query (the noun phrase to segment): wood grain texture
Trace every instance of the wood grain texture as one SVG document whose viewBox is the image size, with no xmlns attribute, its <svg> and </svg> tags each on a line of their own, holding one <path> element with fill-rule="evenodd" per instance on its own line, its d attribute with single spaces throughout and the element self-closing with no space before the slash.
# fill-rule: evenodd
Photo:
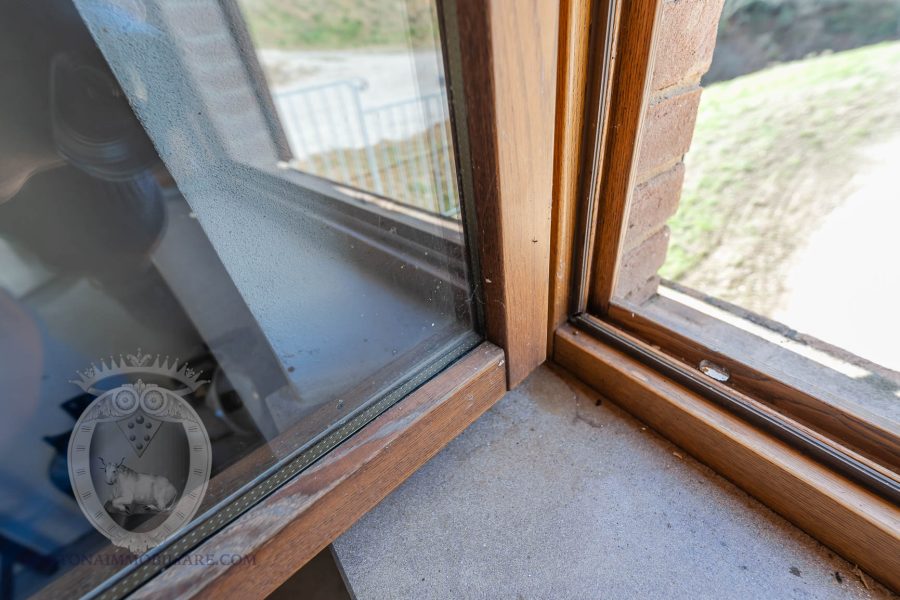
<svg viewBox="0 0 900 600">
<path fill-rule="evenodd" d="M 635 186 L 643 122 L 647 107 L 655 53 L 655 34 L 663 0 L 634 0 L 629 2 L 622 2 L 616 56 L 617 65 L 627 65 L 627 68 L 616 68 L 612 83 L 608 136 L 605 142 L 605 157 L 596 203 L 599 207 L 588 307 L 593 314 L 604 315 L 616 285 L 631 197 Z"/>
<path fill-rule="evenodd" d="M 550 0 L 456 0 L 456 24 L 448 28 L 458 34 L 458 48 L 448 50 L 459 53 L 462 77 L 462 94 L 453 94 L 454 102 L 464 97 L 468 156 L 469 165 L 462 171 L 471 177 L 477 225 L 475 236 L 481 271 L 479 284 L 483 289 L 486 336 L 507 351 L 508 386 L 515 386 L 546 358 L 552 184 L 559 2 Z"/>
<path fill-rule="evenodd" d="M 557 78 L 556 117 L 553 184 L 553 222 L 551 242 L 549 319 L 548 324 L 548 353 L 552 353 L 552 344 L 556 328 L 567 320 L 569 314 L 573 248 L 578 207 L 580 174 L 582 170 L 582 149 L 584 145 L 584 135 L 590 41 L 592 0 L 562 0 L 560 13 L 559 52 Z M 603 64 L 595 67 L 604 68 Z"/>
<path fill-rule="evenodd" d="M 198 514 L 202 514 L 213 508 L 262 472 L 306 444 L 346 416 L 346 410 L 339 408 L 336 403 L 330 402 L 318 407 L 273 439 L 263 443 L 213 477 L 210 481 Z M 35 596 L 39 598 L 55 598 L 68 595 L 79 596 L 86 595 L 109 578 L 114 576 L 122 567 L 139 558 L 125 549 L 101 543 L 89 560 L 59 576 Z M 451 336 L 450 330 L 445 330 L 436 334 L 415 348 L 399 355 L 388 365 L 344 393 L 344 397 L 353 405 L 376 398 L 382 393 L 386 382 L 396 382 L 404 375 L 421 369 L 424 356 L 428 356 L 430 351 Z M 192 556 L 197 556 L 198 550 L 190 552 Z"/>
<path fill-rule="evenodd" d="M 263 598 L 279 586 L 433 456 L 503 395 L 505 389 L 504 352 L 489 342 L 483 344 L 373 421 L 359 432 L 196 549 L 191 554 L 217 556 L 234 554 L 253 558 L 236 565 L 205 565 L 175 564 L 132 594 L 131 598 L 184 597 L 222 597 Z"/>
<path fill-rule="evenodd" d="M 611 305 L 608 314 L 610 321 L 643 340 L 660 348 L 669 354 L 690 365 L 698 365 L 702 359 L 710 360 L 726 368 L 730 372 L 729 387 L 742 392 L 829 439 L 835 440 L 851 450 L 895 473 L 900 472 L 900 439 L 887 423 L 879 423 L 872 416 L 866 417 L 856 414 L 850 406 L 839 406 L 804 392 L 773 376 L 744 364 L 734 352 L 724 353 L 705 346 L 697 340 L 666 327 L 641 314 L 639 307 L 632 306 L 627 308 Z M 704 319 L 714 319 L 698 313 L 688 317 L 701 328 Z M 755 337 L 760 352 L 772 343 Z M 677 307 L 681 310 L 695 312 L 686 307 Z M 823 371 L 829 367 L 819 366 Z M 895 479 L 895 474 L 887 473 Z"/>
<path fill-rule="evenodd" d="M 600 187 L 604 181 L 602 175 L 607 156 L 611 93 L 617 63 L 616 58 L 621 0 L 592 0 L 590 34 L 588 42 L 588 58 L 584 112 L 580 153 L 581 160 L 577 174 L 577 197 L 574 228 L 572 234 L 571 271 L 568 310 L 569 315 L 581 313 L 586 309 L 589 283 L 594 257 L 594 248 L 598 222 Z"/>
<path fill-rule="evenodd" d="M 792 522 L 877 578 L 895 591 L 900 590 L 900 508 L 843 478 L 780 441 L 759 431 L 720 407 L 662 377 L 651 369 L 565 324 L 558 330 L 554 358 L 557 363 L 638 418 Z"/>
</svg>

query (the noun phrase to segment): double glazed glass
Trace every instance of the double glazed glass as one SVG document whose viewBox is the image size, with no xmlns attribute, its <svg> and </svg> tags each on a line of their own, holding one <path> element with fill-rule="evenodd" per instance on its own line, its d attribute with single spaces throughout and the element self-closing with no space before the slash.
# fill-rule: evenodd
<svg viewBox="0 0 900 600">
<path fill-rule="evenodd" d="M 4 589 L 14 598 L 42 592 L 84 595 L 102 584 L 110 591 L 124 573 L 137 573 L 136 582 L 156 572 L 109 532 L 159 536 L 149 553 L 158 555 L 191 530 L 201 539 L 221 527 L 224 508 L 231 518 L 327 451 L 477 343 L 441 49 L 433 3 L 295 3 L 215 1 L 3 0 L 0 4 L 0 475 L 0 531 Z M 177 465 L 180 447 L 205 457 Z M 160 530 L 177 511 L 183 517 L 178 526 Z M 156 413 L 163 396 L 173 410 Z M 150 496 L 138 491 L 154 480 Z"/>
</svg>

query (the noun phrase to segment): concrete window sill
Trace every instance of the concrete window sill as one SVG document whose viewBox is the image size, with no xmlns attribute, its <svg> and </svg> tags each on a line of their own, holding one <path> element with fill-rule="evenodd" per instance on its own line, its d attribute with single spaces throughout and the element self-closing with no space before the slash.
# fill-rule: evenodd
<svg viewBox="0 0 900 600">
<path fill-rule="evenodd" d="M 656 597 L 689 598 L 886 598 L 892 595 L 871 578 L 610 403 L 573 381 L 542 366 L 334 544 L 357 598 L 633 598 Z"/>
</svg>

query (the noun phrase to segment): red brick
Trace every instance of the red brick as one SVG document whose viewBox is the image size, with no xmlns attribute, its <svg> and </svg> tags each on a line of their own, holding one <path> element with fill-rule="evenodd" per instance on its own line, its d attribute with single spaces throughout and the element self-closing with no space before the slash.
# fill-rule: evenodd
<svg viewBox="0 0 900 600">
<path fill-rule="evenodd" d="M 641 294 L 646 294 L 647 282 L 656 276 L 657 272 L 665 261 L 670 234 L 668 226 L 663 226 L 660 230 L 635 248 L 625 253 L 621 262 L 615 294 L 616 297 L 636 301 Z"/>
<path fill-rule="evenodd" d="M 680 162 L 670 168 L 636 187 L 631 204 L 624 245 L 626 251 L 635 247 L 659 230 L 675 212 L 679 202 L 684 176 L 684 163 Z"/>
<path fill-rule="evenodd" d="M 655 60 L 651 90 L 658 91 L 682 83 L 696 82 L 710 68 L 716 41 L 717 28 L 724 0 L 668 0 L 663 4 L 661 24 L 656 42 Z"/>
<path fill-rule="evenodd" d="M 699 80 L 711 64 L 723 0 L 664 0 L 658 36 L 656 40 L 655 60 L 651 86 L 655 98 L 648 107 L 644 122 L 637 166 L 637 181 L 625 236 L 622 262 L 616 289 L 617 297 L 640 303 L 654 295 L 659 283 L 658 270 L 665 260 L 669 239 L 669 230 L 665 223 L 677 209 L 684 177 L 683 155 L 690 149 L 700 98 Z"/>
<path fill-rule="evenodd" d="M 649 106 L 644 122 L 638 162 L 638 181 L 653 173 L 661 168 L 680 160 L 689 149 L 694 129 L 701 91 L 698 87 L 694 89 L 656 102 Z"/>
<path fill-rule="evenodd" d="M 658 275 L 652 275 L 649 279 L 633 288 L 629 292 L 627 296 L 617 298 L 620 300 L 625 300 L 636 305 L 640 305 L 653 297 L 657 292 L 661 280 Z"/>
</svg>

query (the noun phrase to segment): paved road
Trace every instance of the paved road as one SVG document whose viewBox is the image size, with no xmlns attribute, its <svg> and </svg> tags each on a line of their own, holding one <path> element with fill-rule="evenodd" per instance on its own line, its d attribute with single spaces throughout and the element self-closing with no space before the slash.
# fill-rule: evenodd
<svg viewBox="0 0 900 600">
<path fill-rule="evenodd" d="M 293 51 L 262 49 L 259 53 L 261 62 L 274 84 L 273 93 L 281 93 L 294 88 L 345 80 L 362 79 L 368 84 L 362 95 L 363 108 L 369 108 L 434 92 L 439 89 L 442 72 L 439 54 L 433 51 L 421 51 L 411 52 L 406 50 L 388 51 Z"/>
</svg>

